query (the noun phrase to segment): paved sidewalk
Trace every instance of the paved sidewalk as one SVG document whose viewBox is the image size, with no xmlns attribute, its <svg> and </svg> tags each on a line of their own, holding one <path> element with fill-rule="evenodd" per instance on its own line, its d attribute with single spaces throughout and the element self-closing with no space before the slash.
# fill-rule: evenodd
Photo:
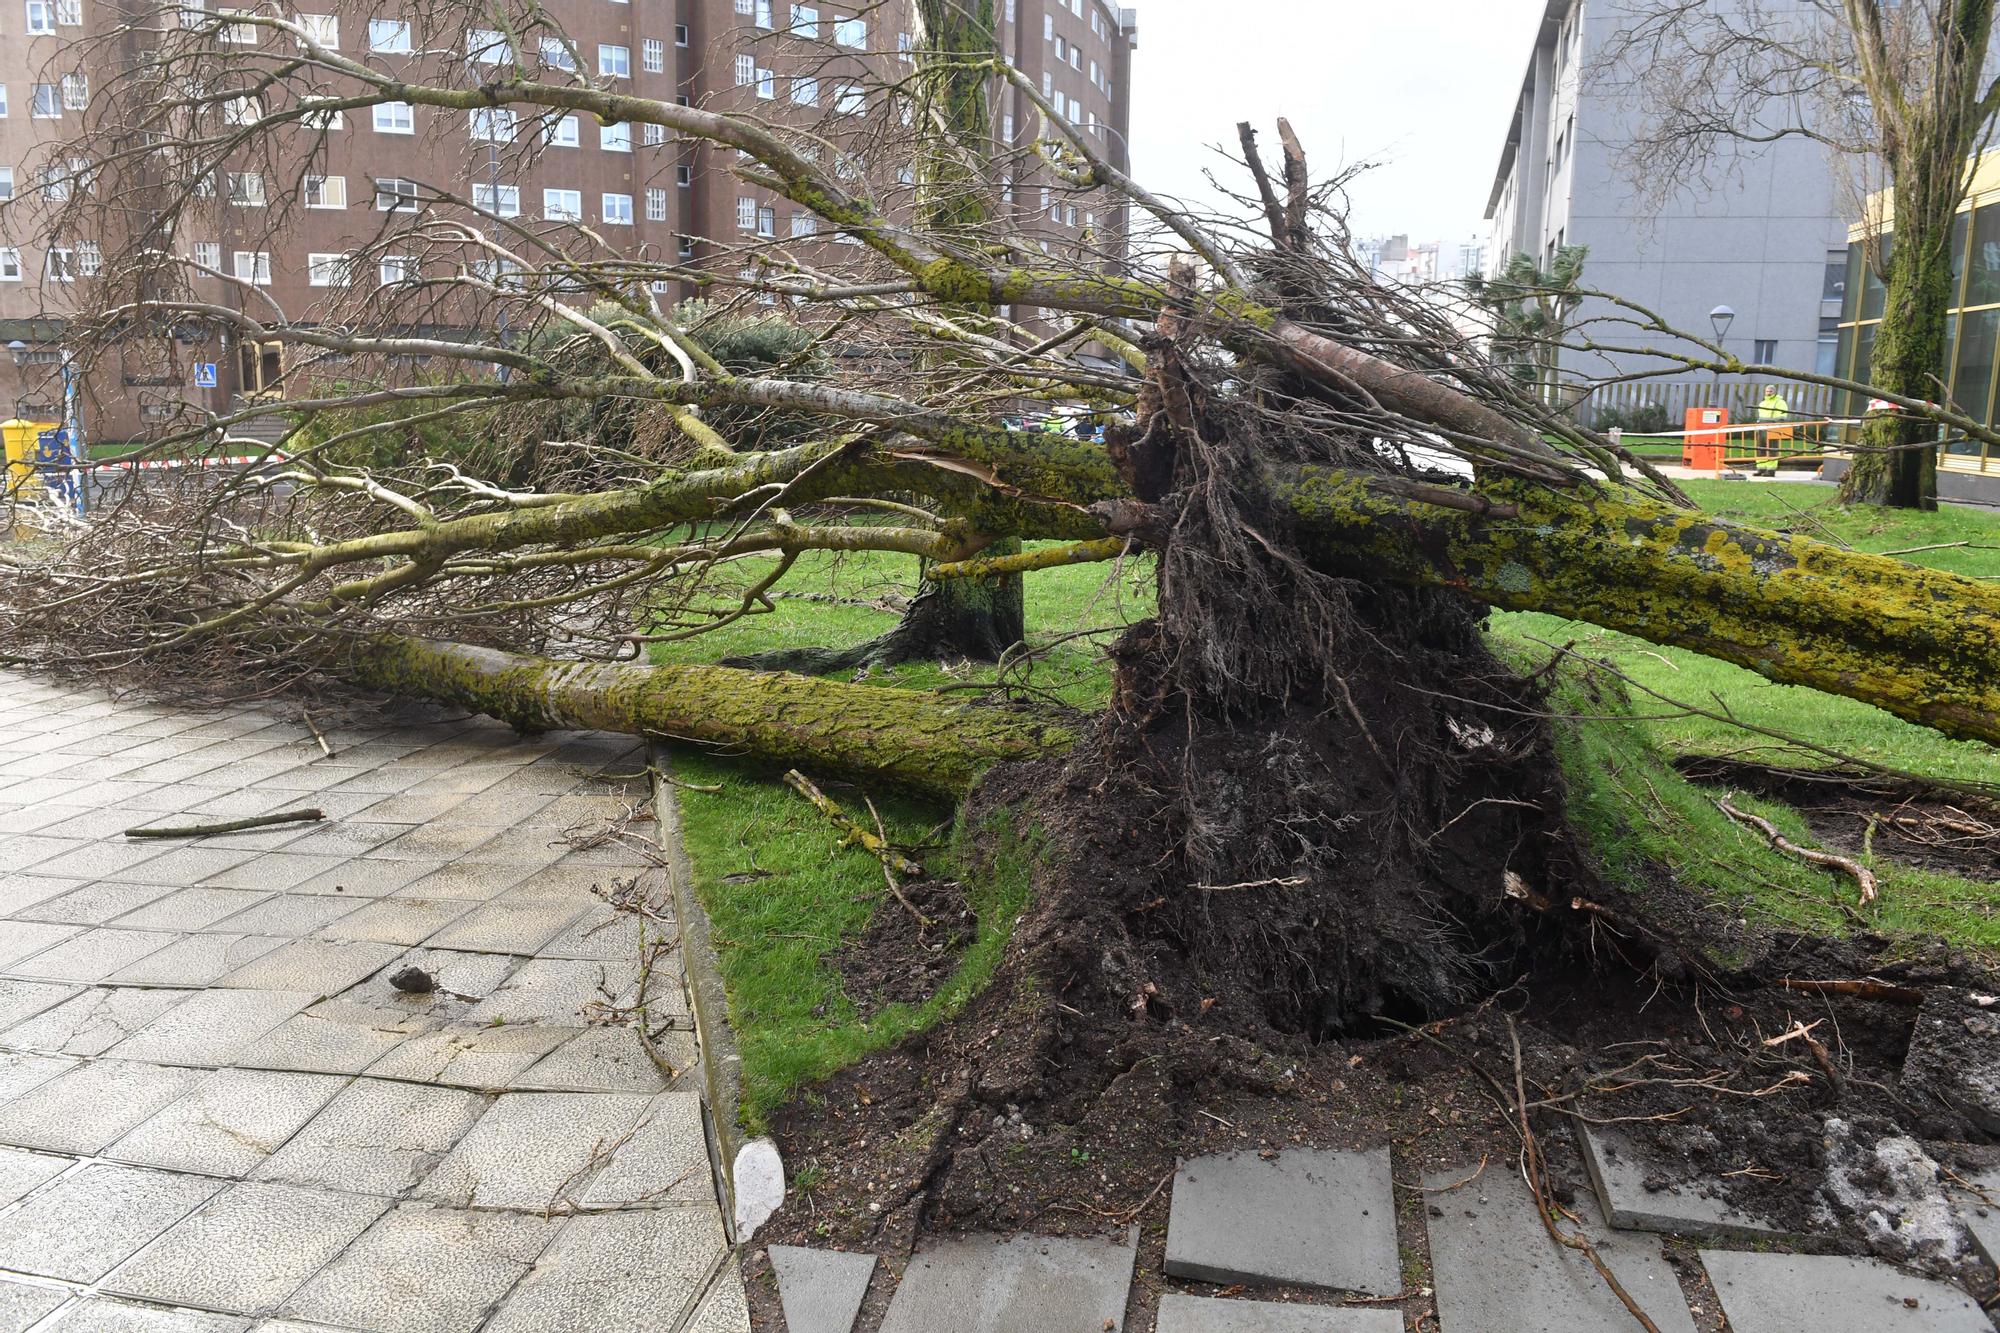
<svg viewBox="0 0 2000 1333">
<path fill-rule="evenodd" d="M 0 673 L 0 1333 L 525 1333 L 542 1330 L 737 1333 L 749 1324 L 716 1193 L 667 885 L 646 854 L 651 822 L 599 837 L 648 796 L 641 750 L 626 738 L 567 732 L 523 740 L 488 720 L 434 720 L 335 732 L 329 760 L 302 723 L 257 711 L 191 714 Z M 216 822 L 302 806 L 324 809 L 326 822 L 191 840 L 126 840 L 131 825 Z M 413 964 L 437 978 L 435 994 L 402 994 L 387 978 Z"/>
</svg>

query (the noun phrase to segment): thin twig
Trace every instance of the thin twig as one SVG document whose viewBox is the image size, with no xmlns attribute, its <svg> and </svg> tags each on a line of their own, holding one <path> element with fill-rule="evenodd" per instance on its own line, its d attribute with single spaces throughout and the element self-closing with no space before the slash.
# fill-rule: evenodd
<svg viewBox="0 0 2000 1333">
<path fill-rule="evenodd" d="M 137 827 L 124 830 L 124 836 L 137 838 L 197 837 L 214 835 L 293 822 L 322 821 L 325 817 L 324 812 L 314 807 L 211 824 L 167 827 Z"/>
<path fill-rule="evenodd" d="M 1726 798 L 1718 798 L 1714 803 L 1725 815 L 1762 833 L 1774 849 L 1808 863 L 1837 870 L 1853 878 L 1858 887 L 1860 904 L 1867 905 L 1877 899 L 1877 883 L 1873 872 L 1857 861 L 1835 854 L 1801 846 L 1790 841 L 1769 821 L 1736 807 Z"/>
</svg>

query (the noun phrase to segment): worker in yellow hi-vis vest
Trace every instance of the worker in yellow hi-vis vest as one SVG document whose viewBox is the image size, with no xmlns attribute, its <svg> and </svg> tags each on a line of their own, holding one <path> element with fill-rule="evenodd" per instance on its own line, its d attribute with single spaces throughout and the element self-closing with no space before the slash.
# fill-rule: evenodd
<svg viewBox="0 0 2000 1333">
<path fill-rule="evenodd" d="M 1776 385 L 1767 385 L 1757 408 L 1758 422 L 1765 427 L 1757 432 L 1755 469 L 1762 475 L 1775 476 L 1779 468 L 1781 446 L 1789 445 L 1793 437 L 1793 430 L 1788 424 L 1780 425 L 1771 423 L 1787 423 L 1792 419 L 1789 404 Z"/>
</svg>

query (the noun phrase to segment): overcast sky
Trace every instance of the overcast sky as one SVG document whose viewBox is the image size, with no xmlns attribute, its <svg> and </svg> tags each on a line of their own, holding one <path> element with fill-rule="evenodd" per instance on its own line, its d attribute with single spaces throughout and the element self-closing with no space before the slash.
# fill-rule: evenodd
<svg viewBox="0 0 2000 1333">
<path fill-rule="evenodd" d="M 1353 185 L 1352 229 L 1357 236 L 1401 233 L 1454 245 L 1484 231 L 1482 216 L 1505 132 L 1546 0 L 1137 0 L 1139 46 L 1134 55 L 1132 142 L 1135 176 L 1158 193 L 1214 201 L 1201 173 L 1212 168 L 1248 192 L 1251 184 L 1209 149 L 1218 143 L 1236 149 L 1236 122 L 1248 118 L 1259 128 L 1259 146 L 1276 162 L 1275 117 L 1290 117 L 1317 176 L 1345 163 L 1380 162 Z"/>
</svg>

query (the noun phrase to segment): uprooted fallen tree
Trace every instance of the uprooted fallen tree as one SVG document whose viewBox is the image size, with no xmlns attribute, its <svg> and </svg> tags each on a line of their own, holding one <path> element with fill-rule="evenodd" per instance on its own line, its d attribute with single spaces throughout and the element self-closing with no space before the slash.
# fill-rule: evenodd
<svg viewBox="0 0 2000 1333">
<path fill-rule="evenodd" d="M 1735 528 L 1693 510 L 1673 485 L 1523 394 L 1431 307 L 1369 281 L 1292 153 L 1282 200 L 1256 165 L 1269 237 L 1188 217 L 1143 191 L 990 52 L 920 53 L 916 76 L 881 82 L 871 137 L 830 167 L 815 136 L 515 68 L 470 84 L 387 76 L 282 17 L 237 12 L 224 48 L 210 18 L 170 31 L 91 105 L 103 177 L 50 224 L 67 235 L 90 217 L 201 219 L 213 200 L 172 184 L 299 153 L 300 111 L 385 103 L 645 124 L 741 153 L 744 179 L 861 244 L 755 242 L 692 264 L 618 252 L 582 226 L 493 218 L 445 190 L 382 216 L 349 262 L 422 253 L 432 276 L 302 312 L 219 300 L 219 279 L 142 236 L 107 260 L 78 350 L 116 357 L 135 320 L 188 321 L 298 354 L 301 433 L 287 462 L 245 473 L 190 468 L 138 487 L 89 520 L 43 514 L 40 534 L 8 551 L 0 650 L 10 660 L 211 694 L 337 679 L 446 700 L 531 728 L 592 726 L 708 744 L 771 764 L 1018 808 L 1045 836 L 1035 896 L 996 988 L 1009 1041 L 953 1087 L 912 1162 L 972 1149 L 985 1104 L 1066 1098 L 1067 1111 L 1141 1067 L 1194 1079 L 1226 1059 L 1210 1009 L 1239 1037 L 1305 1041 L 1445 1013 L 1579 954 L 1673 977 L 1712 975 L 1701 945 L 1653 922 L 1645 885 L 1601 884 L 1568 819 L 1538 683 L 1496 661 L 1479 633 L 1486 606 L 1545 610 L 1735 662 L 1772 680 L 1845 694 L 1958 738 L 2000 743 L 2000 590 L 1797 536 Z M 867 551 L 921 559 L 936 576 L 1032 571 L 1040 562 L 1150 558 L 1159 610 L 1111 648 L 1116 696 L 1099 718 L 780 673 L 635 661 L 639 653 L 768 613 L 802 556 Z M 880 207 L 906 163 L 939 153 L 970 170 L 922 173 L 925 188 L 1001 196 L 984 147 L 956 140 L 925 101 L 975 59 L 1043 110 L 1038 159 L 1063 185 L 1148 219 L 1156 264 L 1045 237 L 996 209 Z M 746 371 L 712 352 L 769 314 L 766 299 L 817 349 Z M 1002 425 L 999 414 L 1054 401 L 1107 423 L 1104 443 Z M 238 106 L 217 64 L 264 79 L 261 105 Z M 651 284 L 698 283 L 707 305 L 667 309 Z M 178 449 L 228 437 L 228 417 L 161 438 Z M 421 430 L 446 439 L 400 455 L 379 442 Z M 1924 404 L 1910 407 L 1983 439 L 1993 432 Z"/>
</svg>

